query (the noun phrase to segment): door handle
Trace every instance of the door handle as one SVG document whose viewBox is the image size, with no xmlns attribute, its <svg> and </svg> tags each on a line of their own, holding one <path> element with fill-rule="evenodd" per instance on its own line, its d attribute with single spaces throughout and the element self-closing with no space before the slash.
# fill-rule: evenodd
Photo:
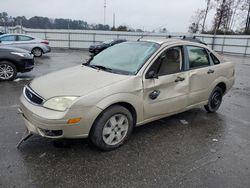
<svg viewBox="0 0 250 188">
<path fill-rule="evenodd" d="M 215 71 L 211 69 L 209 69 L 207 73 L 210 74 L 214 73 Z"/>
<path fill-rule="evenodd" d="M 181 77 L 178 76 L 176 80 L 174 81 L 177 82 L 181 82 L 185 80 L 185 78 Z"/>
<path fill-rule="evenodd" d="M 159 90 L 156 90 L 152 91 L 149 95 L 150 99 L 154 100 L 160 95 L 160 91 Z"/>
</svg>

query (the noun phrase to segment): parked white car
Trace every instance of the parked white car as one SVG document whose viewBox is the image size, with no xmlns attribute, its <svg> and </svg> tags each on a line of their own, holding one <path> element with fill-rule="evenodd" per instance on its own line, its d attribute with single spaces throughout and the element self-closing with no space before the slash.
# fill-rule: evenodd
<svg viewBox="0 0 250 188">
<path fill-rule="evenodd" d="M 74 67 L 49 74 L 33 80 L 30 84 L 26 85 L 21 96 L 21 110 L 27 129 L 33 134 L 37 134 L 49 138 L 80 138 L 89 137 L 96 146 L 103 150 L 111 150 L 117 148 L 126 141 L 132 132 L 133 127 L 137 126 L 194 108 L 204 106 L 208 112 L 215 112 L 221 104 L 223 95 L 231 88 L 234 82 L 234 67 L 233 63 L 225 61 L 222 57 L 204 45 L 186 41 L 169 39 L 164 41 L 149 41 L 125 42 L 109 48 L 94 57 L 84 65 Z"/>
<path fill-rule="evenodd" d="M 48 53 L 51 52 L 51 49 L 49 45 L 49 41 L 40 39 L 32 36 L 21 34 L 3 34 L 5 35 L 0 35 L 0 43 L 3 45 L 19 48 L 27 50 L 32 53 L 35 57 L 41 57 L 44 53 Z"/>
</svg>

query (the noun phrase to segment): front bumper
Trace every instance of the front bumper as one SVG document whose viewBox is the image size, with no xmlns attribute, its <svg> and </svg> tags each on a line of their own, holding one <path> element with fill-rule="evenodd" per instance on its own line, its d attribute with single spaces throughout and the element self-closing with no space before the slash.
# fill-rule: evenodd
<svg viewBox="0 0 250 188">
<path fill-rule="evenodd" d="M 31 71 L 34 67 L 34 59 L 33 58 L 31 59 L 22 59 L 19 64 L 19 72 L 27 72 Z"/>
<path fill-rule="evenodd" d="M 95 119 L 102 110 L 94 106 L 90 109 L 81 110 L 81 109 L 71 110 L 67 112 L 59 112 L 47 109 L 40 106 L 36 106 L 30 103 L 25 99 L 23 94 L 20 99 L 21 103 L 19 112 L 20 111 L 23 117 L 25 124 L 27 128 L 31 133 L 39 135 L 43 137 L 52 138 L 83 138 L 88 137 L 89 132 L 93 123 Z M 71 125 L 67 124 L 68 119 L 75 118 L 80 116 L 81 120 L 79 123 Z"/>
</svg>

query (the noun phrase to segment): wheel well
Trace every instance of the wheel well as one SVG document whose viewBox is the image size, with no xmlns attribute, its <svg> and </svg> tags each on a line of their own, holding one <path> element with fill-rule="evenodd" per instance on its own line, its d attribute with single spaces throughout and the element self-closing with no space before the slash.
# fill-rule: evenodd
<svg viewBox="0 0 250 188">
<path fill-rule="evenodd" d="M 220 83 L 216 85 L 221 88 L 223 91 L 223 95 L 226 91 L 226 84 L 223 82 Z"/>
<path fill-rule="evenodd" d="M 19 68 L 16 63 L 15 61 L 8 59 L 0 59 L 0 63 L 2 61 L 6 61 L 10 62 L 14 64 L 17 70 L 17 72 L 20 72 Z"/>
<path fill-rule="evenodd" d="M 100 113 L 96 119 L 98 119 L 98 118 L 104 111 L 112 106 L 117 105 L 119 105 L 127 109 L 131 114 L 133 118 L 133 124 L 136 125 L 137 119 L 137 113 L 135 109 L 130 103 L 124 102 L 117 102 L 119 103 L 115 103 L 111 105 L 106 108 Z"/>
<path fill-rule="evenodd" d="M 122 106 L 128 110 L 129 110 L 133 118 L 133 125 L 136 125 L 137 119 L 137 113 L 134 107 L 130 104 L 126 102 L 118 102 L 120 103 L 116 103 L 110 106 L 117 105 L 118 105 Z"/>
<path fill-rule="evenodd" d="M 43 49 L 40 47 L 34 47 L 31 51 L 31 52 L 35 49 L 37 48 L 41 50 L 42 52 L 43 53 L 44 53 Z"/>
<path fill-rule="evenodd" d="M 94 121 L 89 132 L 89 136 L 90 135 L 92 134 L 93 126 L 103 112 L 110 107 L 115 105 L 119 105 L 127 109 L 131 114 L 133 118 L 133 124 L 135 127 L 137 120 L 137 114 L 135 108 L 130 104 L 126 102 L 120 102 L 113 104 L 105 108 L 97 117 Z"/>
</svg>

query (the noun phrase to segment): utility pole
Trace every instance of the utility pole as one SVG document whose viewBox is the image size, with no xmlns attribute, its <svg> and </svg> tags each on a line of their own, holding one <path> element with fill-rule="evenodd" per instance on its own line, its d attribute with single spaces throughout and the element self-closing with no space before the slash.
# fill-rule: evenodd
<svg viewBox="0 0 250 188">
<path fill-rule="evenodd" d="M 107 8 L 106 4 L 106 0 L 104 0 L 104 25 L 106 25 L 106 6 Z"/>
<path fill-rule="evenodd" d="M 113 15 L 113 28 L 115 28 L 115 23 L 116 19 L 115 21 L 116 17 L 115 19 L 115 12 Z"/>
</svg>

